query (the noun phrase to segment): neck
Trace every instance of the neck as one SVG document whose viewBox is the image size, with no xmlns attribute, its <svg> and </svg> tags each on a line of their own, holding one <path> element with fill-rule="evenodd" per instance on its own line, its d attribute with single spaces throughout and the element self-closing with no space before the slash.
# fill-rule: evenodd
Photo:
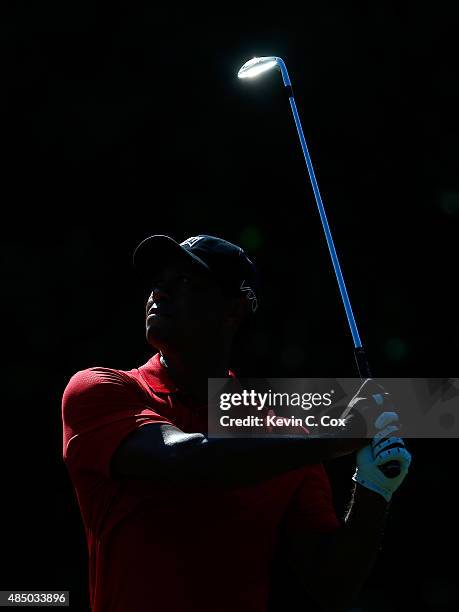
<svg viewBox="0 0 459 612">
<path fill-rule="evenodd" d="M 202 350 L 196 348 L 188 353 L 183 351 L 177 352 L 170 350 L 161 350 L 161 364 L 166 368 L 168 375 L 180 390 L 192 396 L 203 403 L 207 403 L 208 391 L 208 378 L 224 378 L 228 376 L 229 362 L 230 351 L 219 348 L 219 350 Z"/>
</svg>

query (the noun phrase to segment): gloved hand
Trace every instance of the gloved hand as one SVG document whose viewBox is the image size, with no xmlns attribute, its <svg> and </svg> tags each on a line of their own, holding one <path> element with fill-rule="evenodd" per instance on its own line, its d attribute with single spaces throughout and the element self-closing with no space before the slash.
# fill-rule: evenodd
<svg viewBox="0 0 459 612">
<path fill-rule="evenodd" d="M 375 426 L 378 431 L 373 438 L 371 443 L 358 451 L 356 456 L 357 462 L 356 470 L 353 476 L 354 481 L 371 490 L 382 495 L 389 503 L 393 493 L 400 485 L 406 477 L 411 461 L 411 455 L 406 448 L 402 438 L 391 435 L 399 431 L 398 416 L 395 412 L 384 412 L 375 420 Z M 393 478 L 387 478 L 380 467 L 390 461 L 397 461 L 400 465 L 400 474 Z"/>
</svg>

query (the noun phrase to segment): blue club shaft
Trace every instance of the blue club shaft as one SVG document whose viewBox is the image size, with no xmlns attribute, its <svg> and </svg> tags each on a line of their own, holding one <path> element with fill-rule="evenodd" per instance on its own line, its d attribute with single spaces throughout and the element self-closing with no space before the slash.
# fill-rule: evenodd
<svg viewBox="0 0 459 612">
<path fill-rule="evenodd" d="M 296 105 L 294 98 L 289 75 L 284 61 L 280 58 L 276 58 L 280 69 L 284 85 L 288 94 L 290 104 L 312 186 L 329 250 L 338 284 L 352 336 L 354 344 L 356 357 L 360 372 L 365 376 L 369 376 L 369 370 L 354 315 L 352 309 L 341 269 L 331 233 L 311 160 Z"/>
<path fill-rule="evenodd" d="M 361 348 L 362 345 L 357 326 L 350 302 L 340 265 L 329 226 L 312 163 L 307 146 L 295 101 L 293 96 L 289 96 L 289 100 L 301 144 L 309 175 L 322 224 L 337 280 L 345 310 L 352 336 L 355 348 Z"/>
</svg>

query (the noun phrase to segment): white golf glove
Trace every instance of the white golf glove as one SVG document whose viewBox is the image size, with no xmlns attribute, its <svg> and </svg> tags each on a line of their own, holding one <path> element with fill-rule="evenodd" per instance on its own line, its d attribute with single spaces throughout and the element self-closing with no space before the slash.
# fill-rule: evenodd
<svg viewBox="0 0 459 612">
<path fill-rule="evenodd" d="M 402 438 L 392 435 L 399 430 L 398 423 L 398 415 L 394 412 L 383 412 L 375 422 L 375 426 L 379 431 L 373 438 L 370 444 L 362 448 L 356 455 L 357 465 L 353 480 L 363 486 L 383 496 L 386 501 L 390 501 L 393 493 L 400 485 L 406 477 L 411 461 L 411 455 L 406 448 Z M 381 469 L 383 465 L 392 461 L 397 461 L 400 466 L 400 474 L 393 478 L 386 477 Z"/>
</svg>

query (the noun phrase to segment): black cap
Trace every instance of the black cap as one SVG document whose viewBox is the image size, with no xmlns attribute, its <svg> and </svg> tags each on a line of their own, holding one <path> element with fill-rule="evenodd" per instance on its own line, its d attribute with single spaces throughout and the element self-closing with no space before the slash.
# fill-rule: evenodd
<svg viewBox="0 0 459 612">
<path fill-rule="evenodd" d="M 194 262 L 211 273 L 219 283 L 235 293 L 246 297 L 249 305 L 249 309 L 254 313 L 258 307 L 258 276 L 256 267 L 246 254 L 242 248 L 218 237 L 203 235 L 191 237 L 180 243 L 165 235 L 153 235 L 142 241 L 135 250 L 133 256 L 133 262 L 135 267 L 143 277 L 150 278 L 156 269 L 172 259 L 182 258 L 187 261 Z"/>
</svg>

